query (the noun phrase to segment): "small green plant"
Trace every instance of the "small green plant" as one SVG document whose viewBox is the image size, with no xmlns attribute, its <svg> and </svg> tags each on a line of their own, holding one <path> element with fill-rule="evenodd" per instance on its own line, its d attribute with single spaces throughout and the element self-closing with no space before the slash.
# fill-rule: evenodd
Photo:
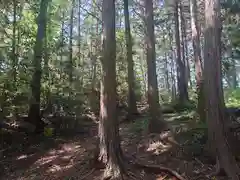
<svg viewBox="0 0 240 180">
<path fill-rule="evenodd" d="M 45 127 L 44 130 L 44 136 L 47 137 L 52 137 L 53 136 L 54 128 L 50 127 Z"/>
<path fill-rule="evenodd" d="M 225 99 L 226 103 L 226 106 L 235 107 L 240 107 L 240 89 L 234 89 L 236 90 L 230 89 L 226 89 L 224 92 Z"/>
<path fill-rule="evenodd" d="M 131 128 L 132 132 L 141 132 L 147 130 L 148 126 L 148 121 L 150 121 L 146 118 L 144 119 L 139 119 L 133 123 Z"/>
</svg>

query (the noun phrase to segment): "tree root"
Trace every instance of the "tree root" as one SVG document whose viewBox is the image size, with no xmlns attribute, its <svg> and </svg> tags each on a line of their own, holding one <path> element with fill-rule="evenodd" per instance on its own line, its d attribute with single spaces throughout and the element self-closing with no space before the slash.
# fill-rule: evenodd
<svg viewBox="0 0 240 180">
<path fill-rule="evenodd" d="M 187 180 L 180 175 L 180 174 L 173 170 L 169 168 L 163 166 L 157 165 L 148 165 L 137 162 L 133 162 L 133 166 L 134 166 L 139 169 L 143 169 L 147 172 L 152 173 L 159 173 L 164 172 L 169 174 L 175 177 L 176 178 L 178 179 L 176 180 Z"/>
<path fill-rule="evenodd" d="M 157 174 L 159 173 L 159 174 L 163 172 L 170 175 L 175 177 L 178 180 L 187 180 L 183 177 L 177 172 L 169 168 L 163 166 L 157 165 L 152 165 L 140 163 L 140 162 L 136 160 L 132 161 L 131 160 L 129 164 L 124 163 L 122 167 L 123 167 L 121 174 L 117 177 L 114 177 L 111 173 L 111 172 L 109 173 L 107 167 L 101 162 L 97 161 L 99 160 L 94 159 L 93 164 L 95 169 L 104 169 L 105 167 L 105 174 L 104 172 L 103 180 L 107 180 L 111 179 L 118 180 L 123 180 L 125 179 L 130 180 L 128 179 L 138 180 L 142 179 L 130 171 L 129 170 L 129 165 L 134 168 L 141 170 L 144 170 L 145 172 Z M 126 155 L 124 159 L 127 160 Z M 123 178 L 126 177 L 128 178 Z M 135 157 L 134 159 L 136 159 Z M 108 173 L 106 173 L 107 171 Z"/>
</svg>

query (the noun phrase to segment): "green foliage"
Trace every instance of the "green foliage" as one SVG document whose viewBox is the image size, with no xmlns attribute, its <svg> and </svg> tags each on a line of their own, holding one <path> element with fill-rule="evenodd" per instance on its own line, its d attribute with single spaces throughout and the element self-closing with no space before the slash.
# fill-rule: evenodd
<svg viewBox="0 0 240 180">
<path fill-rule="evenodd" d="M 178 102 L 180 101 L 174 101 L 176 102 L 172 102 L 171 105 L 174 110 L 178 112 L 185 111 L 189 111 L 190 109 L 190 111 L 194 109 L 196 109 L 196 105 L 194 101 L 190 101 L 181 103 Z"/>
<path fill-rule="evenodd" d="M 226 106 L 235 107 L 240 107 L 240 90 L 239 88 L 237 89 L 227 89 L 224 91 Z"/>
<path fill-rule="evenodd" d="M 133 122 L 135 123 L 132 123 L 130 128 L 132 132 L 141 133 L 148 130 L 148 124 L 149 120 L 148 117 L 144 117 L 146 118 L 139 119 L 135 121 Z"/>
</svg>

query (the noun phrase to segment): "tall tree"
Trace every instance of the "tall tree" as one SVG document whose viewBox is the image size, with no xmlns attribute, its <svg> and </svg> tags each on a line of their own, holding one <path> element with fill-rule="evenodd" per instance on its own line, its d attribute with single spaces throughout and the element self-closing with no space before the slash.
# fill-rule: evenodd
<svg viewBox="0 0 240 180">
<path fill-rule="evenodd" d="M 81 63 L 81 7 L 82 3 L 81 0 L 78 0 L 78 56 L 79 60 L 78 65 L 82 64 Z"/>
<path fill-rule="evenodd" d="M 190 66 L 189 61 L 188 48 L 187 35 L 187 31 L 186 29 L 188 24 L 187 22 L 187 18 L 184 16 L 186 16 L 184 12 L 184 6 L 183 2 L 180 2 L 180 9 L 179 7 L 180 15 L 181 28 L 180 31 L 181 29 L 182 45 L 182 50 L 183 48 L 182 54 L 184 55 L 182 55 L 185 66 L 186 83 L 188 84 L 189 82 L 190 87 L 192 86 L 191 82 L 190 73 Z"/>
<path fill-rule="evenodd" d="M 69 25 L 70 30 L 69 43 L 69 60 L 68 69 L 69 81 L 70 87 L 71 87 L 73 79 L 73 28 L 74 24 L 73 26 L 74 10 L 75 0 L 72 0 L 72 4 L 70 18 L 70 27 Z"/>
<path fill-rule="evenodd" d="M 150 117 L 149 126 L 149 132 L 158 132 L 165 129 L 167 124 L 166 123 L 163 119 L 162 113 L 160 108 L 159 99 L 158 85 L 157 81 L 156 64 L 155 40 L 154 30 L 154 26 L 153 5 L 153 1 L 151 0 L 145 0 L 145 7 L 146 37 L 146 41 L 147 61 L 148 85 L 148 101 L 150 113 L 151 119 Z"/>
<path fill-rule="evenodd" d="M 17 22 L 17 1 L 15 0 L 13 0 L 13 31 L 12 46 L 12 53 L 13 69 L 13 74 L 14 86 L 14 90 L 16 90 L 17 72 L 17 61 L 16 46 L 16 38 Z"/>
<path fill-rule="evenodd" d="M 32 78 L 31 85 L 32 94 L 31 99 L 29 110 L 28 117 L 30 121 L 33 121 L 36 126 L 36 132 L 44 130 L 43 129 L 43 122 L 41 121 L 40 112 L 40 98 L 41 90 L 40 92 L 41 87 L 41 83 L 42 69 L 41 65 L 42 61 L 43 51 L 44 39 L 46 35 L 47 12 L 47 11 L 49 0 L 41 0 L 40 7 L 40 9 L 38 17 L 38 26 L 36 39 L 34 49 L 34 57 L 33 61 L 34 71 Z"/>
<path fill-rule="evenodd" d="M 203 122 L 205 119 L 204 102 L 203 98 L 204 99 L 203 95 L 204 95 L 203 91 L 203 87 L 202 72 L 203 71 L 202 66 L 202 62 L 200 40 L 200 31 L 198 21 L 197 2 L 196 0 L 190 0 L 190 14 L 191 20 L 192 38 L 193 52 L 194 56 L 195 72 L 196 81 L 197 87 L 196 86 L 198 97 L 198 103 L 197 107 L 199 115 L 200 115 L 200 118 Z"/>
<path fill-rule="evenodd" d="M 128 105 L 129 107 L 128 111 L 129 117 L 130 119 L 132 114 L 133 115 L 137 113 L 136 99 L 135 90 L 135 86 L 134 67 L 133 57 L 132 46 L 132 41 L 131 30 L 130 26 L 129 13 L 128 0 L 124 0 L 124 7 L 125 25 L 125 31 L 126 43 L 127 53 L 128 71 Z"/>
<path fill-rule="evenodd" d="M 177 50 L 177 57 L 176 61 L 177 69 L 177 78 L 178 92 L 179 100 L 178 98 L 179 103 L 184 103 L 189 100 L 187 86 L 185 73 L 186 73 L 185 67 L 185 63 L 181 56 L 181 44 L 180 40 L 179 23 L 179 1 L 177 0 L 175 0 L 174 11 L 175 30 L 175 38 Z"/>
<path fill-rule="evenodd" d="M 225 106 L 224 102 L 222 82 L 221 59 L 221 37 L 220 4 L 219 0 L 205 0 L 205 28 L 204 37 L 205 41 L 204 64 L 204 83 L 206 107 L 206 117 L 208 124 L 208 136 L 217 159 L 218 167 L 223 169 L 231 179 L 238 180 L 240 179 L 240 173 L 239 168 L 235 159 L 229 146 L 226 130 L 224 124 L 227 120 L 224 111 Z"/>
<path fill-rule="evenodd" d="M 105 178 L 110 176 L 111 177 L 117 177 L 121 176 L 122 171 L 123 167 L 122 162 L 122 153 L 120 145 L 119 129 L 118 125 L 118 121 L 116 115 L 116 52 L 116 43 L 115 20 L 115 0 L 103 0 L 102 9 L 103 31 L 103 56 L 101 61 L 102 67 L 101 95 L 100 100 L 100 112 L 99 135 L 99 157 L 98 159 L 106 165 L 105 173 L 104 174 Z"/>
</svg>

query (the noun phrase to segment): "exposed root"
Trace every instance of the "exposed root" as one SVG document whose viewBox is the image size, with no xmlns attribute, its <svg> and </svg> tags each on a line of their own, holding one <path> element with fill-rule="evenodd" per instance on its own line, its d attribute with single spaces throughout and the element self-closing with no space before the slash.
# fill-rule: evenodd
<svg viewBox="0 0 240 180">
<path fill-rule="evenodd" d="M 186 180 L 185 178 L 180 175 L 180 174 L 173 170 L 169 168 L 163 166 L 157 165 L 148 165 L 137 162 L 133 162 L 133 164 L 136 168 L 143 169 L 147 172 L 152 173 L 159 173 L 164 172 L 169 174 L 175 177 L 176 178 L 178 179 L 176 180 Z"/>
<path fill-rule="evenodd" d="M 104 180 L 111 179 L 118 180 L 116 179 L 122 180 L 124 179 L 122 174 L 124 173 L 124 169 L 122 169 L 119 167 L 118 167 L 111 165 L 112 166 L 108 165 L 107 165 L 104 172 L 103 177 L 102 179 Z"/>
<path fill-rule="evenodd" d="M 135 180 L 139 180 L 144 178 L 139 177 L 130 171 L 129 170 L 127 167 L 129 167 L 129 164 L 128 164 L 124 163 L 123 167 L 123 169 L 120 169 L 116 167 L 113 167 L 105 166 L 105 169 L 104 174 L 102 180 L 128 180 L 130 179 Z M 150 173 L 159 174 L 163 172 L 175 177 L 178 180 L 187 180 L 183 177 L 177 172 L 169 168 L 163 166 L 157 165 L 151 165 L 145 164 L 138 162 L 135 159 L 134 163 L 133 160 L 130 164 L 131 165 L 133 165 L 133 167 L 140 170 L 144 170 L 145 172 Z M 100 166 L 99 169 L 102 169 L 102 166 Z M 103 165 L 102 163 L 101 165 Z M 124 178 L 125 177 L 127 178 Z"/>
</svg>

